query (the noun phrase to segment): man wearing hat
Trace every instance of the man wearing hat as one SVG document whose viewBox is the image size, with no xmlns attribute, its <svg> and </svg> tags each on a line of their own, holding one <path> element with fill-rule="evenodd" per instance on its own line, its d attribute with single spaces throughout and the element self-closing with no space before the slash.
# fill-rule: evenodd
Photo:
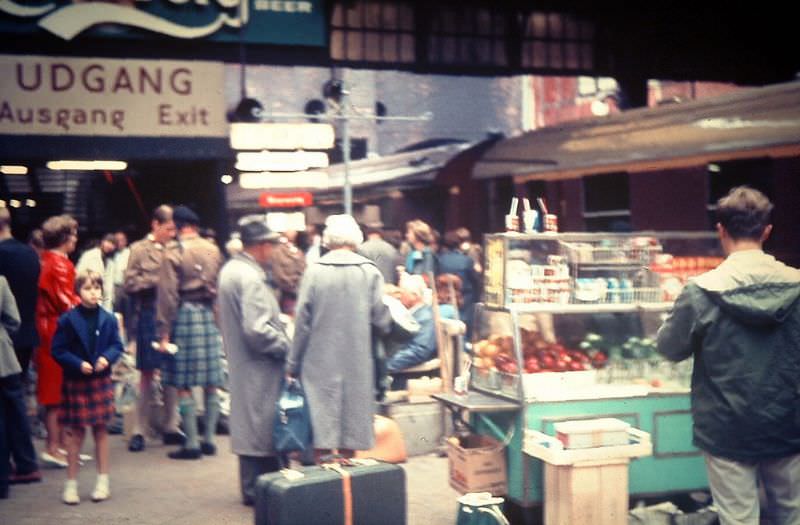
<svg viewBox="0 0 800 525">
<path fill-rule="evenodd" d="M 365 232 L 367 236 L 367 240 L 360 245 L 357 251 L 362 255 L 373 261 L 381 272 L 386 283 L 392 284 L 397 283 L 398 278 L 396 268 L 403 263 L 398 250 L 384 239 L 382 233 L 383 223 L 378 221 L 365 224 Z"/>
<path fill-rule="evenodd" d="M 217 388 L 223 385 L 220 336 L 214 318 L 213 305 L 217 292 L 217 279 L 222 260 L 222 256 L 217 246 L 199 235 L 199 217 L 187 206 L 175 206 L 173 213 L 173 219 L 178 230 L 178 246 L 166 251 L 160 269 L 157 298 L 156 332 L 160 341 L 160 351 L 167 354 L 163 371 L 163 383 L 178 390 L 180 411 L 187 439 L 181 448 L 168 454 L 171 459 L 199 459 L 203 454 L 212 455 L 216 453 L 214 438 L 220 408 Z M 198 439 L 198 432 L 195 403 L 191 390 L 195 386 L 204 387 L 205 430 L 202 442 Z M 169 352 L 170 341 L 177 347 L 177 352 Z"/>
<path fill-rule="evenodd" d="M 256 479 L 260 474 L 279 470 L 279 462 L 272 445 L 272 426 L 275 415 L 275 406 L 279 397 L 285 356 L 291 344 L 279 318 L 280 309 L 274 293 L 269 287 L 264 267 L 268 265 L 280 238 L 279 234 L 271 231 L 261 219 L 241 224 L 239 235 L 244 249 L 226 262 L 220 273 L 217 303 L 221 330 L 229 366 L 231 394 L 230 434 L 232 451 L 239 456 L 240 481 L 243 503 L 253 505 Z"/>
</svg>

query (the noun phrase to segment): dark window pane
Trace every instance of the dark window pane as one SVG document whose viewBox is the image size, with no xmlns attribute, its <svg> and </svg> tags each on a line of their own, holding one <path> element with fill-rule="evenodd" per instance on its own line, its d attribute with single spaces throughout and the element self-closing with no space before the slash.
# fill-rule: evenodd
<svg viewBox="0 0 800 525">
<path fill-rule="evenodd" d="M 629 186 L 628 173 L 612 173 L 608 174 L 595 175 L 583 177 L 585 203 L 584 210 L 587 212 L 592 212 L 616 210 L 629 210 L 630 206 Z"/>
</svg>

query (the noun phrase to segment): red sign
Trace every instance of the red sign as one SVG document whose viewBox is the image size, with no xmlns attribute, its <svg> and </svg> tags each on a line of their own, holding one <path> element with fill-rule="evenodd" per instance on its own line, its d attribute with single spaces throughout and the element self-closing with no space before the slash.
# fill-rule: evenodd
<svg viewBox="0 0 800 525">
<path fill-rule="evenodd" d="M 312 203 L 312 194 L 308 192 L 274 193 L 265 192 L 260 194 L 259 199 L 259 203 L 261 207 L 270 208 L 289 208 L 310 206 Z"/>
</svg>

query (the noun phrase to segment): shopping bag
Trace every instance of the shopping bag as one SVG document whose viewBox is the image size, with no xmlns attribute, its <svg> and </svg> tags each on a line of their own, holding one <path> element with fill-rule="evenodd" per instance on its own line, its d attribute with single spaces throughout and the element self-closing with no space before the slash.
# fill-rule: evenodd
<svg viewBox="0 0 800 525">
<path fill-rule="evenodd" d="M 312 431 L 309 410 L 301 384 L 297 379 L 285 379 L 283 383 L 280 396 L 276 404 L 276 415 L 273 428 L 273 446 L 276 452 L 283 453 L 299 451 L 304 451 L 312 445 Z"/>
<path fill-rule="evenodd" d="M 468 493 L 458 498 L 458 512 L 456 525 L 509 525 L 509 522 L 502 512 L 502 505 L 505 500 L 501 497 L 494 497 L 488 492 L 480 493 Z"/>
</svg>

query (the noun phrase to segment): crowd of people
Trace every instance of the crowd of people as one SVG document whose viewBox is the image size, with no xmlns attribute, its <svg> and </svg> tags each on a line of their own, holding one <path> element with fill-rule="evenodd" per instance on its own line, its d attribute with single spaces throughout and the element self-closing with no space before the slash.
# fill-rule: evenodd
<svg viewBox="0 0 800 525">
<path fill-rule="evenodd" d="M 220 412 L 220 387 L 231 391 L 229 426 L 233 452 L 239 456 L 243 502 L 252 504 L 256 476 L 278 469 L 282 463 L 272 447 L 270 431 L 282 381 L 301 379 L 307 396 L 314 433 L 315 459 L 332 452 L 347 456 L 372 446 L 375 402 L 395 374 L 437 356 L 434 317 L 459 319 L 469 325 L 479 288 L 480 255 L 467 230 L 448 232 L 443 238 L 421 219 L 408 222 L 404 236 L 379 224 L 359 225 L 350 215 L 331 215 L 324 225 L 310 225 L 305 232 L 274 232 L 260 219 L 244 221 L 222 251 L 191 208 L 163 204 L 153 211 L 148 235 L 130 245 L 124 231 L 108 233 L 73 261 L 78 243 L 78 222 L 67 214 L 48 218 L 26 243 L 13 239 L 9 209 L 0 208 L 0 295 L 3 312 L 3 335 L 0 359 L 2 410 L 0 417 L 0 496 L 7 497 L 10 484 L 40 482 L 42 467 L 67 469 L 62 501 L 68 504 L 80 503 L 77 477 L 86 427 L 92 428 L 98 477 L 90 499 L 100 502 L 110 497 L 108 425 L 115 414 L 112 370 L 123 353 L 134 355 L 139 380 L 137 401 L 130 417 L 129 452 L 141 452 L 157 434 L 166 445 L 178 445 L 167 457 L 190 461 L 216 454 L 215 433 Z M 26 382 L 35 381 L 36 399 L 46 435 L 40 454 L 36 456 L 26 398 Z M 150 428 L 156 390 L 162 391 L 163 411 L 159 429 Z M 202 417 L 198 419 L 197 390 L 202 390 Z"/>
</svg>

